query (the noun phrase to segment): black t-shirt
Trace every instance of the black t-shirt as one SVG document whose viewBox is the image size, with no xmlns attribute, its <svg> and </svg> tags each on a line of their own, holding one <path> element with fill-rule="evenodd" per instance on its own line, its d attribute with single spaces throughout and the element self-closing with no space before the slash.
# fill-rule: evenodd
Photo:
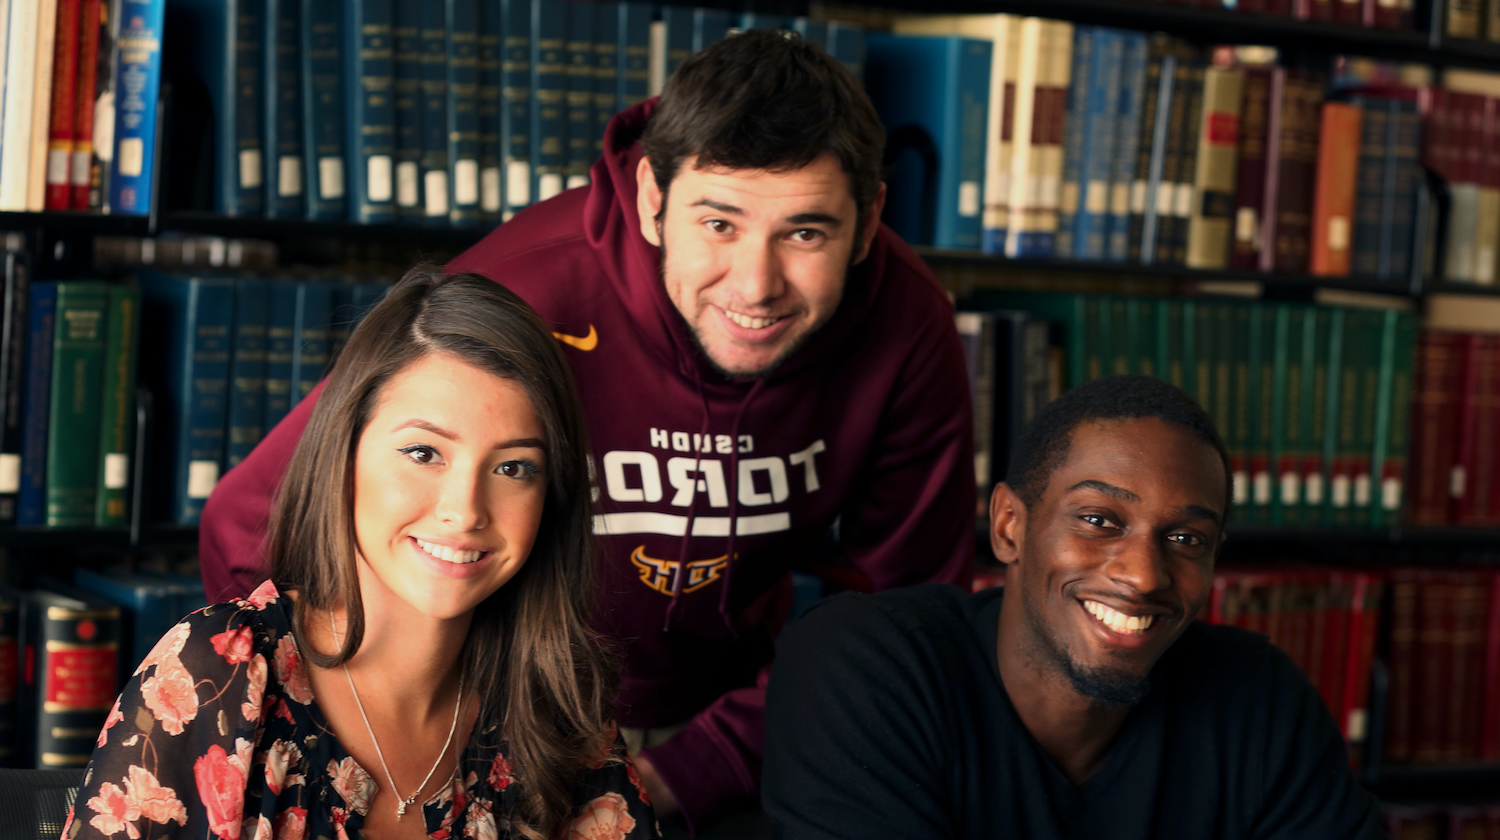
<svg viewBox="0 0 1500 840">
<path fill-rule="evenodd" d="M 1132 710 L 1095 773 L 1081 785 L 1073 786 L 1026 730 L 1003 688 L 995 655 L 1002 590 L 969 595 L 951 587 L 933 586 L 833 598 L 809 612 L 783 638 L 769 683 L 763 791 L 764 805 L 784 838 L 1224 838 L 1383 838 L 1375 801 L 1352 777 L 1341 735 L 1312 685 L 1287 657 L 1261 637 L 1236 628 L 1195 624 L 1157 661 L 1147 699 Z"/>
</svg>

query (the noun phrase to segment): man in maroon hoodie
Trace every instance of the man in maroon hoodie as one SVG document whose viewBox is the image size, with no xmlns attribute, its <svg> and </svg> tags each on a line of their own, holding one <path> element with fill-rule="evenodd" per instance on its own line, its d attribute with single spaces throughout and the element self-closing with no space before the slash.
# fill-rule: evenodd
<svg viewBox="0 0 1500 840">
<path fill-rule="evenodd" d="M 790 572 L 835 537 L 846 586 L 874 590 L 927 582 L 967 583 L 974 555 L 975 505 L 970 398 L 961 350 L 946 295 L 918 257 L 878 220 L 885 196 L 879 173 L 885 134 L 857 79 L 817 47 L 772 31 L 752 31 L 726 40 L 684 63 L 660 97 L 615 116 L 589 187 L 572 190 L 518 214 L 450 264 L 448 270 L 480 273 L 517 291 L 549 321 L 570 355 L 590 424 L 603 590 L 599 628 L 622 643 L 621 725 L 674 735 L 637 756 L 642 775 L 661 814 L 680 811 L 694 832 L 757 802 L 766 674 L 790 600 Z M 203 514 L 200 539 L 204 581 L 212 596 L 242 596 L 265 575 L 259 552 L 272 496 L 316 398 L 314 391 L 218 484 Z"/>
</svg>

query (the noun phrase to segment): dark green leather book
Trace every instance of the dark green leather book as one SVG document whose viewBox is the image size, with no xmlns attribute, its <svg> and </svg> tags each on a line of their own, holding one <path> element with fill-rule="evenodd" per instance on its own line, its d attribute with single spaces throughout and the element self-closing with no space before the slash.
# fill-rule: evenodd
<svg viewBox="0 0 1500 840">
<path fill-rule="evenodd" d="M 94 525 L 99 463 L 99 444 L 105 343 L 110 301 L 110 285 L 101 281 L 71 281 L 58 284 L 57 309 L 54 323 L 52 380 L 47 438 L 46 504 L 45 523 L 48 527 L 85 527 Z"/>
<path fill-rule="evenodd" d="M 116 284 L 110 287 L 109 319 L 105 341 L 99 447 L 94 524 L 99 527 L 124 527 L 128 522 L 135 447 L 135 385 L 140 332 L 140 291 L 136 287 Z"/>
</svg>

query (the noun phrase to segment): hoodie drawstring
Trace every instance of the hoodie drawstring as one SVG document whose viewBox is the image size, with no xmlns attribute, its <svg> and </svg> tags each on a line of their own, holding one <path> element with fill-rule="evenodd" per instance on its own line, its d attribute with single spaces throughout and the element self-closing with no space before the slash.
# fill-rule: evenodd
<svg viewBox="0 0 1500 840">
<path fill-rule="evenodd" d="M 696 490 L 696 477 L 700 471 L 702 442 L 708 439 L 711 418 L 701 377 L 695 376 L 694 380 L 703 413 L 703 418 L 698 439 L 698 445 L 694 446 L 694 490 L 691 495 L 683 537 L 679 548 L 678 567 L 673 586 L 673 593 L 664 618 L 663 633 L 669 630 L 678 607 L 684 580 L 688 573 L 688 548 L 692 535 L 698 494 Z M 731 519 L 731 533 L 733 528 Z"/>
</svg>

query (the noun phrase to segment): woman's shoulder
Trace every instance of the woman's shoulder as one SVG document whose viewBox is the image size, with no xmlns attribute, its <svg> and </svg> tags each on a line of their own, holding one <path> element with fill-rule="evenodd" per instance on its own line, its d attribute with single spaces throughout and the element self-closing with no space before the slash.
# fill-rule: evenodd
<svg viewBox="0 0 1500 840">
<path fill-rule="evenodd" d="M 207 606 L 184 617 L 162 637 L 135 670 L 136 676 L 173 658 L 205 667 L 220 663 L 229 667 L 261 657 L 272 660 L 283 647 L 295 652 L 295 644 L 290 631 L 290 615 L 287 600 L 270 581 L 266 581 L 246 598 Z"/>
</svg>

